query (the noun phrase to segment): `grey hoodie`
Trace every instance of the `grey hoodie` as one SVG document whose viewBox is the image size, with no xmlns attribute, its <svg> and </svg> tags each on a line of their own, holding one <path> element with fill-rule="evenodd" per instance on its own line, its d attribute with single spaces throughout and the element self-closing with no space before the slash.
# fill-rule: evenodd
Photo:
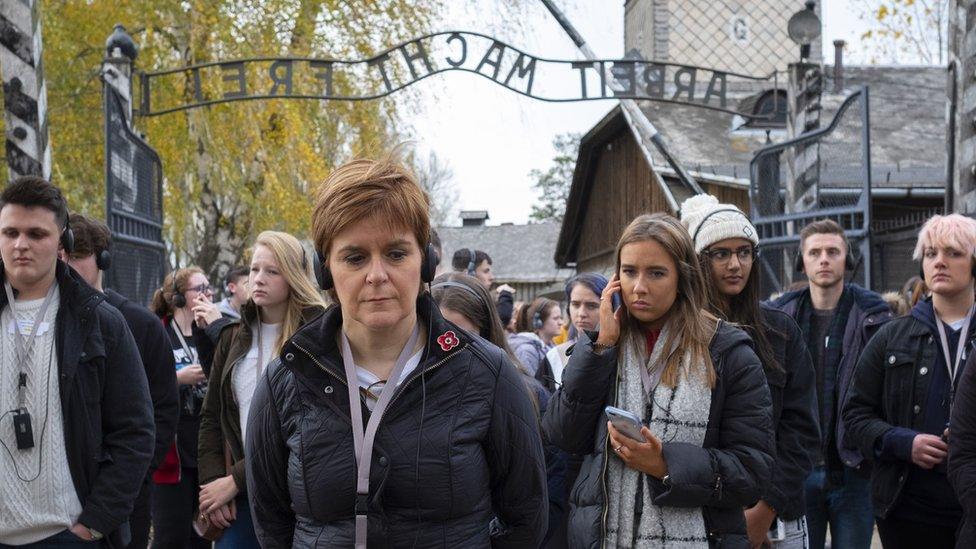
<svg viewBox="0 0 976 549">
<path fill-rule="evenodd" d="M 534 332 L 523 332 L 509 335 L 508 341 L 511 348 L 515 355 L 530 375 L 534 377 L 542 361 L 546 359 L 546 354 L 550 347 L 546 345 Z"/>
</svg>

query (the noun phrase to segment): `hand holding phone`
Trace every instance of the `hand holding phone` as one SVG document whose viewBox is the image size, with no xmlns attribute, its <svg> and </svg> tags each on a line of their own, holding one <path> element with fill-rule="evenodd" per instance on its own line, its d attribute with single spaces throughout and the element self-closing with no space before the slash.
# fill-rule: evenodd
<svg viewBox="0 0 976 549">
<path fill-rule="evenodd" d="M 598 338 L 596 343 L 605 346 L 612 346 L 616 345 L 620 335 L 621 323 L 624 307 L 617 307 L 616 310 L 614 306 L 619 300 L 618 295 L 621 289 L 619 277 L 616 273 L 605 288 L 600 298 L 600 329 Z"/>
<path fill-rule="evenodd" d="M 606 406 L 605 412 L 613 426 L 622 434 L 629 438 L 642 443 L 647 441 L 641 433 L 642 421 L 634 414 L 625 410 L 611 406 Z"/>
</svg>

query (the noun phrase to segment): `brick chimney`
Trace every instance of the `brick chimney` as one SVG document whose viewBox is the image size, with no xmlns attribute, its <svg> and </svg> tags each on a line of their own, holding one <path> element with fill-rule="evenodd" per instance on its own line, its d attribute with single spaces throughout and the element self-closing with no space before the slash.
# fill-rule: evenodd
<svg viewBox="0 0 976 549">
<path fill-rule="evenodd" d="M 841 93 L 844 88 L 843 52 L 846 42 L 843 40 L 834 40 L 833 43 L 835 49 L 833 74 L 834 82 L 833 92 L 837 94 Z"/>
</svg>

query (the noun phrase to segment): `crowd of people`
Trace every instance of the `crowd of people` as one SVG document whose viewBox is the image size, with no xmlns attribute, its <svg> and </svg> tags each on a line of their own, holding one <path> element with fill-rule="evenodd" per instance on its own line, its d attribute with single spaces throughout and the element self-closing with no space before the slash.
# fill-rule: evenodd
<svg viewBox="0 0 976 549">
<path fill-rule="evenodd" d="M 801 230 L 794 266 L 807 280 L 782 294 L 763 297 L 758 234 L 746 213 L 707 194 L 689 198 L 676 217 L 661 213 L 640 214 L 620 234 L 611 275 L 583 271 L 565 282 L 565 292 L 520 302 L 515 287 L 495 284 L 492 258 L 484 250 L 461 248 L 448 261 L 430 224 L 428 198 L 411 173 L 396 161 L 359 159 L 337 167 L 322 186 L 311 212 L 311 252 L 292 234 L 265 230 L 252 242 L 248 265 L 229 269 L 217 294 L 204 271 L 192 265 L 168 273 L 147 308 L 102 285 L 112 261 L 110 229 L 98 220 L 70 212 L 59 188 L 38 177 L 20 177 L 0 192 L 0 256 L 5 289 L 0 308 L 0 547 L 264 547 L 563 547 L 869 548 L 876 530 L 884 548 L 976 547 L 976 323 L 976 220 L 956 214 L 933 216 L 921 229 L 913 255 L 921 271 L 900 293 L 882 296 L 848 281 L 854 254 L 841 226 L 827 218 Z"/>
</svg>

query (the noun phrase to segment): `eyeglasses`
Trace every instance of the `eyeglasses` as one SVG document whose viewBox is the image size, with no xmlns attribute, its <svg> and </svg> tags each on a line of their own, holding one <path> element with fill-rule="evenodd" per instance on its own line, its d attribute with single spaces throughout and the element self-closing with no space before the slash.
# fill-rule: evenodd
<svg viewBox="0 0 976 549">
<path fill-rule="evenodd" d="M 745 246 L 734 250 L 723 248 L 709 249 L 702 252 L 708 256 L 713 263 L 721 264 L 725 264 L 729 262 L 734 253 L 740 263 L 751 263 L 759 256 L 759 252 L 758 248 L 750 246 Z"/>
<path fill-rule="evenodd" d="M 194 287 L 187 288 L 187 292 L 194 291 L 200 293 L 213 293 L 213 287 L 209 284 L 201 284 Z"/>
</svg>

